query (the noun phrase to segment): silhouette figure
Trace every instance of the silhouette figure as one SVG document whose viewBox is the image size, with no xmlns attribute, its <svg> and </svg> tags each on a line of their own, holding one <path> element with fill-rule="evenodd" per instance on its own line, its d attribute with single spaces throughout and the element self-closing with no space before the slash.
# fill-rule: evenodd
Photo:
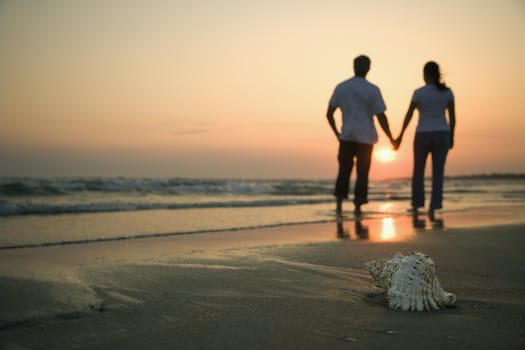
<svg viewBox="0 0 525 350">
<path fill-rule="evenodd" d="M 440 69 L 437 63 L 431 61 L 426 63 L 423 70 L 424 86 L 415 90 L 405 117 L 400 135 L 394 142 L 394 147 L 398 148 L 401 144 L 404 133 L 412 118 L 416 108 L 419 112 L 419 118 L 414 139 L 413 150 L 412 201 L 412 211 L 417 214 L 418 209 L 424 207 L 425 200 L 424 181 L 425 166 L 427 157 L 430 153 L 432 160 L 432 188 L 428 216 L 431 221 L 435 221 L 435 210 L 442 208 L 444 173 L 445 162 L 449 149 L 453 149 L 454 141 L 454 132 L 456 123 L 454 97 L 451 89 L 442 83 Z M 448 123 L 446 117 L 446 111 L 448 111 Z"/>
<path fill-rule="evenodd" d="M 342 201 L 348 198 L 350 179 L 355 157 L 357 165 L 357 176 L 354 193 L 355 214 L 360 215 L 362 205 L 368 203 L 368 180 L 373 146 L 377 141 L 378 137 L 374 122 L 374 114 L 378 119 L 381 127 L 390 140 L 394 144 L 385 112 L 386 108 L 379 88 L 366 80 L 366 76 L 370 68 L 371 60 L 366 56 L 362 55 L 354 58 L 354 70 L 355 76 L 337 85 L 330 99 L 326 116 L 329 124 L 339 142 L 339 148 L 338 159 L 339 167 L 334 194 L 336 198 L 336 211 L 338 215 L 342 214 Z M 342 113 L 342 126 L 341 131 L 338 130 L 334 117 L 334 112 L 339 108 Z"/>
</svg>

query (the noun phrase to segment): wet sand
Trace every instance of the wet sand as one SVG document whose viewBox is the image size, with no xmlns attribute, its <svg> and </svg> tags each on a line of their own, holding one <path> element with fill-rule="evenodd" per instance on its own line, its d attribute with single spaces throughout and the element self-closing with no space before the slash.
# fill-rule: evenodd
<svg viewBox="0 0 525 350">
<path fill-rule="evenodd" d="M 525 211 L 522 206 L 506 210 L 480 209 L 442 214 L 443 224 L 433 225 L 422 217 L 415 220 L 408 216 L 388 217 L 369 215 L 362 220 L 286 226 L 254 230 L 209 233 L 147 239 L 6 250 L 0 251 L 0 349 L 39 349 L 50 348 L 73 349 L 248 349 L 422 349 L 523 349 L 525 344 Z M 383 295 L 362 266 L 365 261 L 392 256 L 397 251 L 405 252 L 419 250 L 431 256 L 438 266 L 438 277 L 445 290 L 455 293 L 458 299 L 456 308 L 424 312 L 405 312 L 389 310 Z"/>
</svg>

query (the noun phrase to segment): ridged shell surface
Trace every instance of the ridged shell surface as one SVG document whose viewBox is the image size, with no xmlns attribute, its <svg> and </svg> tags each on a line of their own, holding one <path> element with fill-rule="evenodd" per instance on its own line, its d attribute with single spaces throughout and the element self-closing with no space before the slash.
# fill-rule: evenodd
<svg viewBox="0 0 525 350">
<path fill-rule="evenodd" d="M 456 302 L 456 295 L 443 290 L 436 275 L 436 266 L 430 257 L 420 252 L 411 252 L 406 256 L 398 252 L 390 259 L 384 259 L 376 260 L 365 263 L 365 268 L 373 277 L 377 286 L 384 289 L 390 308 L 406 311 L 419 311 L 449 307 L 454 307 Z"/>
</svg>

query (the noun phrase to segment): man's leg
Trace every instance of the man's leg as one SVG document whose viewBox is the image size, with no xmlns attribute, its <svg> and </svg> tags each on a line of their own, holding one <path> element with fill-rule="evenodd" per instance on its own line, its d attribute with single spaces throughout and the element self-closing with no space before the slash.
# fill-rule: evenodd
<svg viewBox="0 0 525 350">
<path fill-rule="evenodd" d="M 365 144 L 358 144 L 357 149 L 357 178 L 356 182 L 354 195 L 355 213 L 360 215 L 361 211 L 361 205 L 368 203 L 368 186 L 369 172 L 371 164 L 371 160 L 373 148 L 373 145 Z"/>
<path fill-rule="evenodd" d="M 336 210 L 338 214 L 342 214 L 342 203 L 343 199 L 348 198 L 350 176 L 352 171 L 353 165 L 353 160 L 355 152 L 356 147 L 354 142 L 346 141 L 340 141 L 338 157 L 339 167 L 338 175 L 336 181 L 334 194 L 336 197 L 336 203 L 337 205 Z"/>
</svg>

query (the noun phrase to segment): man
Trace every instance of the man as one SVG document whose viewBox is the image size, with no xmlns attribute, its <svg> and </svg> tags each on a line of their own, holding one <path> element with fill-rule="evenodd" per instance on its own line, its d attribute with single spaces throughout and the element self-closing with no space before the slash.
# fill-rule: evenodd
<svg viewBox="0 0 525 350">
<path fill-rule="evenodd" d="M 381 127 L 394 146 L 394 141 L 391 134 L 387 118 L 385 114 L 386 107 L 379 88 L 366 80 L 366 76 L 370 68 L 370 59 L 362 54 L 354 59 L 354 68 L 355 76 L 337 85 L 329 102 L 327 113 L 328 122 L 339 141 L 339 152 L 338 157 L 339 169 L 334 192 L 337 204 L 336 211 L 338 215 L 342 214 L 342 200 L 348 197 L 350 176 L 356 157 L 357 173 L 354 196 L 355 214 L 361 215 L 361 205 L 368 203 L 368 179 L 373 146 L 377 141 L 378 137 L 374 122 L 374 114 L 378 119 Z M 334 113 L 338 107 L 342 113 L 342 129 L 339 133 L 335 122 Z"/>
</svg>

